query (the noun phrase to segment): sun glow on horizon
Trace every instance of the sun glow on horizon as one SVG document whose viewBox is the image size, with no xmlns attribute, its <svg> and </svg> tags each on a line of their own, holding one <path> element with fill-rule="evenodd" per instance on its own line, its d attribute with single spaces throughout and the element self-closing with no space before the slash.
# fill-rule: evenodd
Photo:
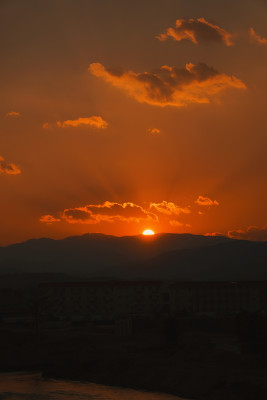
<svg viewBox="0 0 267 400">
<path fill-rule="evenodd" d="M 150 229 L 147 229 L 143 231 L 142 234 L 146 236 L 147 235 L 153 235 L 156 233 L 154 231 Z"/>
</svg>

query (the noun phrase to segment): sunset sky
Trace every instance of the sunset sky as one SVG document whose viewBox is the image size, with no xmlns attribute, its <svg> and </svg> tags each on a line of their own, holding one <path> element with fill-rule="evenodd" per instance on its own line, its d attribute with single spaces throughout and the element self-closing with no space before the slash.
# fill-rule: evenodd
<svg viewBox="0 0 267 400">
<path fill-rule="evenodd" d="M 0 102 L 0 245 L 41 237 L 59 238 L 93 232 L 117 235 L 134 235 L 151 228 L 157 233 L 166 232 L 205 234 L 227 234 L 231 237 L 267 241 L 267 135 L 267 25 L 267 0 L 167 0 L 163 1 L 153 0 L 0 0 L 1 91 Z"/>
</svg>

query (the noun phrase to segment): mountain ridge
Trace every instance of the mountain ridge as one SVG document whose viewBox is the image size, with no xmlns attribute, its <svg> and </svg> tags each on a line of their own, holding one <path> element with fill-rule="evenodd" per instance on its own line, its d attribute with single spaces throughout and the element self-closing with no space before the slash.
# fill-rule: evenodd
<svg viewBox="0 0 267 400">
<path fill-rule="evenodd" d="M 242 264 L 247 271 L 243 276 L 253 278 L 253 267 L 255 271 L 255 277 L 267 278 L 264 267 L 267 263 L 267 242 L 254 242 L 237 240 L 222 236 L 208 236 L 188 234 L 161 233 L 153 236 L 112 236 L 98 233 L 67 237 L 63 239 L 54 239 L 46 238 L 34 239 L 0 248 L 0 274 L 11 273 L 65 273 L 78 275 L 82 277 L 111 276 L 127 279 L 143 276 L 150 278 L 193 279 L 216 278 L 221 279 L 226 277 L 231 279 L 231 267 L 234 276 L 242 276 Z"/>
</svg>

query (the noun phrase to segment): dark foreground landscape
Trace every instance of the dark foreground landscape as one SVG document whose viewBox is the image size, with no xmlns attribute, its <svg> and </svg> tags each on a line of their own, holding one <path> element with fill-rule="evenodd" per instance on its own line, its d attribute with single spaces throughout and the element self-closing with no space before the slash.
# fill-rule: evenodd
<svg viewBox="0 0 267 400">
<path fill-rule="evenodd" d="M 104 384 L 144 389 L 175 394 L 185 398 L 200 399 L 266 399 L 267 387 L 267 319 L 249 315 L 244 315 L 233 319 L 193 318 L 185 317 L 174 320 L 170 319 L 162 321 L 136 321 L 131 335 L 118 336 L 112 324 L 72 324 L 72 326 L 59 327 L 57 323 L 50 327 L 40 326 L 37 333 L 35 326 L 1 326 L 0 337 L 0 349 L 1 355 L 0 366 L 1 372 L 22 370 L 33 371 L 40 371 L 47 377 L 81 380 Z"/>
<path fill-rule="evenodd" d="M 188 235 L 161 235 L 155 238 L 144 239 L 139 237 L 117 238 L 100 235 L 87 235 L 60 241 L 42 240 L 32 241 L 0 249 L 1 267 L 0 292 L 0 371 L 39 371 L 46 377 L 79 380 L 173 394 L 189 399 L 208 400 L 235 400 L 266 399 L 267 389 L 267 293 L 266 242 L 237 241 L 222 237 L 207 237 Z"/>
</svg>

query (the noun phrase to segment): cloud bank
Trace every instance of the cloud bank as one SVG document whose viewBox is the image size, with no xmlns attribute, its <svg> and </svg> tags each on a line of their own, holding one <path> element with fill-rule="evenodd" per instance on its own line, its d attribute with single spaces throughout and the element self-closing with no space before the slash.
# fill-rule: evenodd
<svg viewBox="0 0 267 400">
<path fill-rule="evenodd" d="M 139 102 L 162 107 L 169 106 L 180 107 L 195 103 L 208 103 L 220 92 L 229 88 L 242 89 L 246 88 L 245 84 L 239 79 L 234 76 L 229 76 L 203 63 L 196 64 L 188 63 L 185 68 L 178 68 L 165 65 L 152 72 L 137 73 L 132 71 L 126 71 L 120 72 L 107 69 L 100 63 L 92 63 L 89 67 L 89 72 L 93 75 L 104 80 L 113 86 L 122 89 L 130 96 Z"/>
<path fill-rule="evenodd" d="M 172 39 L 176 41 L 188 40 L 196 44 L 200 43 L 198 42 L 212 41 L 225 44 L 227 46 L 233 45 L 232 39 L 232 35 L 222 28 L 207 21 L 203 18 L 193 19 L 180 19 L 176 20 L 176 24 L 174 28 L 170 27 L 165 32 L 156 37 L 161 41 L 164 41 L 168 39 Z"/>
<path fill-rule="evenodd" d="M 156 215 L 140 206 L 130 202 L 118 203 L 106 201 L 102 204 L 98 205 L 87 205 L 83 207 L 66 209 L 63 213 L 62 218 L 71 223 L 88 223 L 94 224 L 102 222 L 102 221 L 111 223 L 116 221 L 131 222 L 139 222 L 142 220 L 152 220 L 157 221 L 158 219 Z"/>
<path fill-rule="evenodd" d="M 145 207 L 131 202 L 118 203 L 114 202 L 106 201 L 101 204 L 89 204 L 81 207 L 69 208 L 66 209 L 61 213 L 60 218 L 49 214 L 44 215 L 40 218 L 40 222 L 50 224 L 55 222 L 64 221 L 70 223 L 91 224 L 95 224 L 103 222 L 111 223 L 119 221 L 122 222 L 133 222 L 138 223 L 144 221 L 159 222 L 160 218 L 172 218 L 172 226 L 182 226 L 180 222 L 176 221 L 176 217 L 181 214 L 190 214 L 191 210 L 187 207 L 181 207 L 172 202 L 163 201 L 159 203 L 151 203 Z"/>
</svg>

